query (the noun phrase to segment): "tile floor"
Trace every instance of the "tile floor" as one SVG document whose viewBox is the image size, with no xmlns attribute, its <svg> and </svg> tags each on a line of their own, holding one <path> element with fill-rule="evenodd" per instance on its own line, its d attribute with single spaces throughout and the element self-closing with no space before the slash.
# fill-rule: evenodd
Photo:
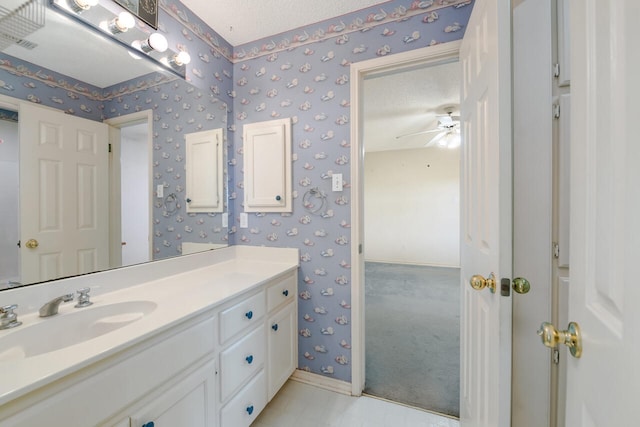
<svg viewBox="0 0 640 427">
<path fill-rule="evenodd" d="M 264 410 L 252 425 L 252 427 L 405 427 L 459 427 L 459 421 L 367 396 L 356 398 L 329 391 L 292 380 L 289 380 Z"/>
</svg>

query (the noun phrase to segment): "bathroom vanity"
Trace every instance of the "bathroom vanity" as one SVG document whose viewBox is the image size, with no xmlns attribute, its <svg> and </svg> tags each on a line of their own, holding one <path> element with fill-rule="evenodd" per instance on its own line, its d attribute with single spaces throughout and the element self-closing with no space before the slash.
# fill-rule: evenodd
<svg viewBox="0 0 640 427">
<path fill-rule="evenodd" d="M 235 246 L 229 248 L 0 292 L 0 306 L 16 304 L 20 326 L 0 331 L 0 426 L 62 425 L 69 426 L 115 426 L 119 427 L 206 426 L 238 427 L 250 425 L 293 372 L 297 362 L 297 249 L 284 249 Z M 73 302 L 61 303 L 58 315 L 42 318 L 38 316 L 38 308 L 51 299 L 90 286 L 91 307 L 75 308 Z"/>
</svg>

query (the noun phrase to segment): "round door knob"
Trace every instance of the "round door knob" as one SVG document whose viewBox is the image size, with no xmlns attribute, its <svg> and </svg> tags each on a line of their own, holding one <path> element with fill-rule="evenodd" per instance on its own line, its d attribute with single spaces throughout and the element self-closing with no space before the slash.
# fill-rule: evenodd
<svg viewBox="0 0 640 427">
<path fill-rule="evenodd" d="M 518 277 L 518 278 L 513 279 L 512 286 L 513 290 L 517 293 L 521 294 L 525 294 L 529 292 L 531 288 L 530 282 L 527 279 Z"/>
<path fill-rule="evenodd" d="M 550 348 L 555 348 L 559 344 L 564 344 L 569 347 L 571 355 L 576 358 L 580 358 L 582 351 L 582 344 L 580 328 L 578 324 L 574 322 L 569 323 L 567 330 L 561 331 L 555 328 L 555 326 L 548 322 L 543 322 L 540 327 L 537 333 L 541 338 L 543 344 Z"/>
<path fill-rule="evenodd" d="M 25 244 L 26 247 L 30 249 L 34 249 L 38 247 L 39 245 L 38 241 L 35 239 L 29 239 Z"/>
<path fill-rule="evenodd" d="M 495 293 L 496 287 L 496 283 L 495 276 L 492 272 L 486 280 L 482 275 L 474 275 L 470 280 L 470 284 L 473 289 L 477 290 L 481 290 L 487 287 L 490 289 L 491 293 Z"/>
</svg>

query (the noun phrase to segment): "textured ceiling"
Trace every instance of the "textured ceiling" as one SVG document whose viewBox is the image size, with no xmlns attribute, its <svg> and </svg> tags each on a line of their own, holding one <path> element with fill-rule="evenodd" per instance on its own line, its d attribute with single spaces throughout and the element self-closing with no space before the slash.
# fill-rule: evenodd
<svg viewBox="0 0 640 427">
<path fill-rule="evenodd" d="M 397 138 L 395 137 L 437 128 L 438 121 L 437 116 L 445 113 L 445 106 L 456 106 L 455 113 L 459 113 L 459 103 L 460 67 L 458 62 L 427 67 L 421 67 L 365 80 L 364 89 L 364 132 L 365 148 L 366 152 L 418 148 L 424 147 L 438 132 Z"/>
<path fill-rule="evenodd" d="M 388 3 L 388 1 L 370 0 L 180 0 L 184 4 L 233 46 L 237 46 L 277 34 L 355 11 L 378 4 Z"/>
</svg>

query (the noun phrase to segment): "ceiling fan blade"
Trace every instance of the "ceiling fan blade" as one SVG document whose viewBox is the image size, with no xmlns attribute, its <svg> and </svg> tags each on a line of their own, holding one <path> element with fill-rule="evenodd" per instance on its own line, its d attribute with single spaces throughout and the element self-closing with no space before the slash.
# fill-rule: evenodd
<svg viewBox="0 0 640 427">
<path fill-rule="evenodd" d="M 398 136 L 396 136 L 396 139 L 399 139 L 412 136 L 429 133 L 440 132 L 443 130 L 439 129 L 430 129 L 432 130 L 428 130 L 417 132 L 412 133 Z"/>
<path fill-rule="evenodd" d="M 425 147 L 430 147 L 438 144 L 438 142 L 444 138 L 448 133 L 448 131 L 442 131 L 441 133 L 437 135 L 433 138 L 426 144 L 425 143 Z"/>
</svg>

